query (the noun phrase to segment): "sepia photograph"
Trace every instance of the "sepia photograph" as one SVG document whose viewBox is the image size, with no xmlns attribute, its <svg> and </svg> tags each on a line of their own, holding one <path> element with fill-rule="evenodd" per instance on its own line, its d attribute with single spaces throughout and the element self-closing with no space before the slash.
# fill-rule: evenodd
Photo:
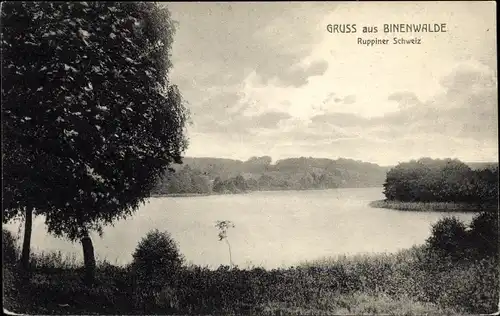
<svg viewBox="0 0 500 316">
<path fill-rule="evenodd" d="M 2 159 L 2 256 L 3 312 L 15 315 L 500 315 L 499 162 L 496 2 L 490 1 L 213 2 L 5 1 L 0 4 Z"/>
</svg>

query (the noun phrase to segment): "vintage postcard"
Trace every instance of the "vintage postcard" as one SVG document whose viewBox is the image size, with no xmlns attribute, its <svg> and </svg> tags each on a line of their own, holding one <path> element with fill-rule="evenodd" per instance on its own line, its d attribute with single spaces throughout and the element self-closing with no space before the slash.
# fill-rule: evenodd
<svg viewBox="0 0 500 316">
<path fill-rule="evenodd" d="M 114 315 L 330 315 L 395 314 L 416 315 L 491 314 L 499 312 L 498 108 L 496 3 L 490 1 L 392 2 L 5 2 L 1 3 L 2 79 L 2 179 L 4 312 L 20 314 Z"/>
</svg>

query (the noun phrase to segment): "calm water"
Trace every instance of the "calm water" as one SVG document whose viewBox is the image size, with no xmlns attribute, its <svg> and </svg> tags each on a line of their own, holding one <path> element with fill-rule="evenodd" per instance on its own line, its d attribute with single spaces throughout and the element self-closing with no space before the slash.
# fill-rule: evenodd
<svg viewBox="0 0 500 316">
<path fill-rule="evenodd" d="M 236 226 L 228 231 L 228 238 L 232 248 L 233 262 L 242 268 L 253 265 L 269 268 L 295 265 L 300 262 L 333 255 L 375 252 L 391 252 L 423 243 L 430 233 L 430 225 L 446 215 L 454 215 L 469 223 L 474 214 L 454 213 L 431 213 L 403 212 L 368 207 L 368 202 L 384 198 L 379 188 L 306 191 L 258 192 L 240 195 L 207 196 L 199 197 L 153 198 L 132 217 L 105 229 L 103 238 L 92 235 L 97 258 L 106 259 L 114 263 L 126 263 L 132 259 L 131 254 L 140 239 L 150 230 L 156 228 L 170 232 L 188 262 L 215 267 L 221 264 L 229 264 L 227 244 L 218 241 L 217 230 L 214 225 L 217 220 L 231 220 Z M 32 244 L 36 251 L 58 250 L 71 253 L 81 260 L 81 247 L 79 243 L 73 243 L 47 235 L 42 218 L 35 218 L 33 227 Z M 9 228 L 17 233 L 19 224 L 10 224 Z"/>
</svg>

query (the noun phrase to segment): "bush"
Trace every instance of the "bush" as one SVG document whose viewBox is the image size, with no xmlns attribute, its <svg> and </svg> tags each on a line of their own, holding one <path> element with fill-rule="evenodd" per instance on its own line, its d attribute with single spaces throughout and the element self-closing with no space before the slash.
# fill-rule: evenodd
<svg viewBox="0 0 500 316">
<path fill-rule="evenodd" d="M 463 258 L 467 247 L 467 234 L 465 225 L 455 217 L 445 217 L 433 225 L 432 226 L 432 231 L 431 235 L 427 240 L 427 244 L 431 250 L 450 258 L 457 259 Z"/>
<path fill-rule="evenodd" d="M 156 229 L 150 232 L 140 241 L 133 254 L 133 260 L 131 265 L 132 271 L 135 276 L 139 286 L 145 286 L 146 285 L 160 288 L 167 283 L 171 283 L 179 271 L 184 261 L 180 253 L 177 245 L 168 232 L 161 232 Z"/>
<path fill-rule="evenodd" d="M 499 237 L 498 212 L 483 212 L 476 216 L 475 216 L 470 225 L 469 240 L 469 246 L 473 254 L 477 258 L 482 258 L 495 256 L 498 254 L 499 246 Z"/>
<path fill-rule="evenodd" d="M 435 296 L 438 304 L 444 306 L 460 307 L 464 312 L 482 314 L 487 314 L 492 313 L 497 309 L 499 296 L 497 291 L 491 289 L 499 289 L 498 270 L 498 266 L 494 259 L 490 258 L 470 263 L 462 264 L 458 264 L 454 267 L 444 271 L 437 278 L 442 285 L 439 294 Z"/>
<path fill-rule="evenodd" d="M 184 260 L 180 253 L 177 245 L 168 232 L 161 232 L 156 229 L 151 231 L 140 241 L 133 254 L 133 260 L 130 266 L 133 282 L 134 293 L 133 294 L 135 307 L 140 309 L 145 312 L 152 313 L 161 312 L 173 311 L 172 308 L 177 298 L 168 296 L 166 292 L 170 293 L 169 289 L 177 287 L 182 265 Z"/>
<path fill-rule="evenodd" d="M 16 239 L 11 232 L 5 229 L 2 229 L 2 241 L 3 263 L 6 264 L 12 264 L 10 265 L 16 264 L 19 258 L 19 250 L 16 244 Z"/>
</svg>

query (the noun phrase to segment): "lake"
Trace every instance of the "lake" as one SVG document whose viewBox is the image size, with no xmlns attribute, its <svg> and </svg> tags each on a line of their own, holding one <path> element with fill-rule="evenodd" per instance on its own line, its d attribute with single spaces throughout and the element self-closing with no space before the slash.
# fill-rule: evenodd
<svg viewBox="0 0 500 316">
<path fill-rule="evenodd" d="M 189 263 L 212 267 L 229 264 L 228 245 L 219 241 L 214 223 L 218 220 L 231 220 L 236 227 L 228 229 L 228 239 L 231 245 L 233 262 L 242 268 L 254 265 L 269 268 L 292 266 L 307 260 L 313 260 L 335 255 L 381 252 L 392 252 L 423 243 L 430 233 L 431 224 L 448 215 L 455 215 L 468 224 L 474 215 L 469 213 L 457 213 L 405 212 L 369 207 L 368 202 L 383 199 L 382 188 L 357 188 L 305 191 L 253 192 L 248 194 L 189 197 L 170 197 L 152 198 L 128 219 L 117 222 L 113 227 L 106 227 L 102 238 L 92 235 L 97 258 L 121 264 L 131 261 L 131 255 L 140 239 L 150 230 L 155 228 L 168 231 L 177 242 L 181 252 Z M 34 218 L 32 241 L 34 251 L 60 251 L 73 254 L 81 261 L 81 245 L 47 235 L 42 217 Z M 6 225 L 11 231 L 18 232 L 19 223 Z"/>
</svg>

